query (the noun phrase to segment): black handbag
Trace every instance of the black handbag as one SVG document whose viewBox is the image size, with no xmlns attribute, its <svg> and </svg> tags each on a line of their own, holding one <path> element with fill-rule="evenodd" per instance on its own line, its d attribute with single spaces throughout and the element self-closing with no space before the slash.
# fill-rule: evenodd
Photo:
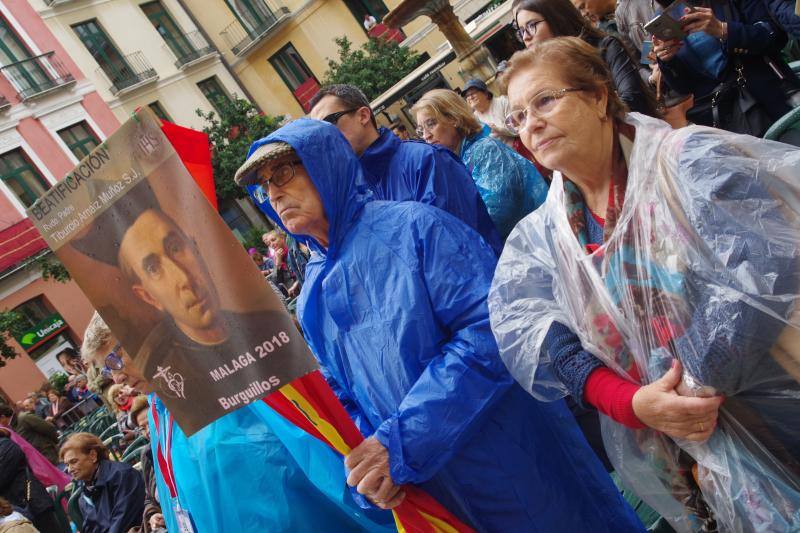
<svg viewBox="0 0 800 533">
<path fill-rule="evenodd" d="M 767 131 L 774 121 L 759 102 L 755 99 L 748 89 L 741 62 L 737 61 L 736 66 L 727 77 L 726 81 L 722 82 L 709 94 L 696 100 L 694 105 L 687 113 L 687 118 L 694 123 L 720 128 L 728 131 L 760 137 Z"/>
</svg>

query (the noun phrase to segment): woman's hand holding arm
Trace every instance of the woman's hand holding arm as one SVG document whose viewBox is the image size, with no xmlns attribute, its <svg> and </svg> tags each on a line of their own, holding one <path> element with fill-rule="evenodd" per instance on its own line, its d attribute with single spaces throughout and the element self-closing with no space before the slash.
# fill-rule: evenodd
<svg viewBox="0 0 800 533">
<path fill-rule="evenodd" d="M 704 442 L 710 437 L 716 426 L 719 408 L 724 401 L 724 396 L 704 397 L 692 397 L 680 396 L 676 390 L 681 380 L 682 366 L 676 359 L 672 367 L 659 379 L 648 385 L 641 387 L 633 396 L 632 404 L 635 415 L 646 425 L 671 437 L 686 439 L 691 441 Z"/>
</svg>

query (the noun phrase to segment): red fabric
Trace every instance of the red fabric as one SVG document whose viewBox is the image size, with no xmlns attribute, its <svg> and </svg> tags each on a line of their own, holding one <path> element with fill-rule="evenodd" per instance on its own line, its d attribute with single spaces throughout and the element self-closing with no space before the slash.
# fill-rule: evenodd
<svg viewBox="0 0 800 533">
<path fill-rule="evenodd" d="M 634 394 L 639 390 L 640 385 L 631 382 L 619 376 L 610 369 L 602 367 L 595 370 L 589 375 L 584 388 L 584 400 L 595 407 L 602 413 L 627 427 L 635 429 L 642 429 L 647 427 L 638 418 L 633 411 L 632 402 Z"/>
<path fill-rule="evenodd" d="M 162 131 L 173 146 L 189 172 L 206 197 L 215 209 L 218 208 L 213 175 L 210 144 L 208 137 L 205 133 L 164 121 L 162 121 Z"/>
<path fill-rule="evenodd" d="M 29 219 L 25 218 L 14 224 L 0 231 L 0 272 L 4 271 L 9 268 L 34 255 L 40 251 L 47 248 L 47 244 Z"/>
</svg>

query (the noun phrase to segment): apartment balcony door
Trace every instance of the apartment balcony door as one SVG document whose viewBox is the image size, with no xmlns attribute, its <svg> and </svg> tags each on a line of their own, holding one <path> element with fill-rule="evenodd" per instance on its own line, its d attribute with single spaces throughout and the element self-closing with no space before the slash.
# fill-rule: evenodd
<svg viewBox="0 0 800 533">
<path fill-rule="evenodd" d="M 160 1 L 154 1 L 140 5 L 143 11 L 177 58 L 191 57 L 196 51 L 184 34 L 163 6 Z"/>
<path fill-rule="evenodd" d="M 13 30 L 5 19 L 0 16 L 0 60 L 10 78 L 11 83 L 17 87 L 46 88 L 51 84 L 51 80 L 38 61 L 25 61 L 34 57 L 26 46 Z"/>
<path fill-rule="evenodd" d="M 121 81 L 131 80 L 131 84 L 138 78 L 123 56 L 106 34 L 95 19 L 72 26 L 87 49 L 113 84 L 117 84 Z"/>
<path fill-rule="evenodd" d="M 257 35 L 277 21 L 276 16 L 268 6 L 261 0 L 226 0 L 226 2 L 249 35 L 253 36 Z"/>
</svg>

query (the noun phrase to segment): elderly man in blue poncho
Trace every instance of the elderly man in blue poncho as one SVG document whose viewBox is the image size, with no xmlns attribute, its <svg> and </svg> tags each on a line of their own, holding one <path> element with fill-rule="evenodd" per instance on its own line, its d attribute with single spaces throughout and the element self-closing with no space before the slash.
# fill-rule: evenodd
<svg viewBox="0 0 800 533">
<path fill-rule="evenodd" d="M 327 379 L 367 439 L 345 459 L 351 471 L 347 481 L 380 507 L 391 507 L 402 500 L 402 484 L 418 484 L 462 520 L 481 531 L 642 531 L 642 526 L 616 490 L 562 402 L 540 404 L 513 382 L 499 357 L 489 324 L 486 300 L 497 258 L 479 234 L 448 213 L 421 203 L 372 201 L 354 152 L 335 126 L 319 121 L 301 118 L 254 144 L 236 179 L 241 186 L 259 182 L 269 198 L 273 219 L 313 249 L 298 307 L 298 317 L 311 348 L 323 367 Z"/>
</svg>

